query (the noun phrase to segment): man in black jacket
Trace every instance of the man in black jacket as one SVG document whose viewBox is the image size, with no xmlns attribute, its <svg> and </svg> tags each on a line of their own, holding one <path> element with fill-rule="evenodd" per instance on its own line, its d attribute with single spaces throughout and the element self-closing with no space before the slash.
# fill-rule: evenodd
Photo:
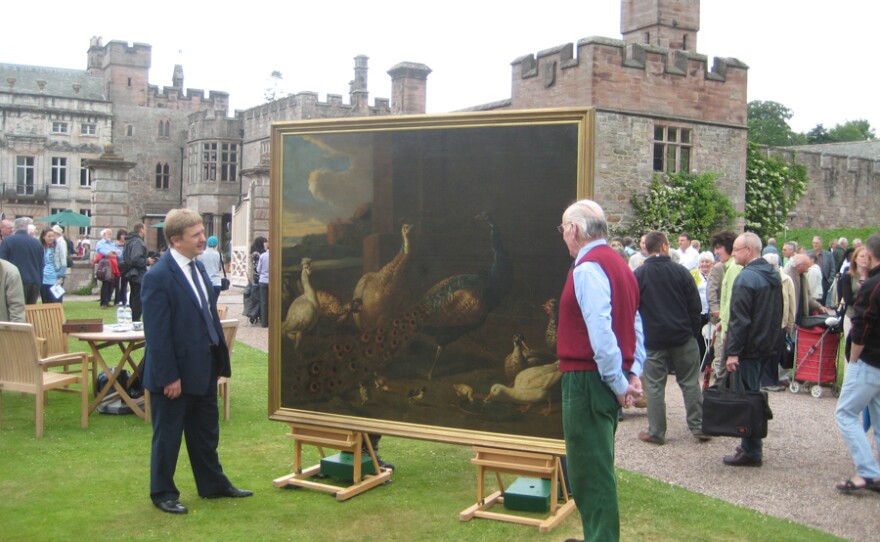
<svg viewBox="0 0 880 542">
<path fill-rule="evenodd" d="M 762 246 L 760 239 L 754 233 L 748 232 L 737 237 L 732 249 L 736 264 L 745 266 L 734 281 L 731 297 L 730 316 L 726 341 L 727 362 L 725 366 L 735 380 L 738 373 L 746 390 L 759 391 L 761 374 L 766 363 L 774 363 L 778 352 L 779 331 L 781 327 L 783 305 L 781 279 L 779 273 L 761 256 Z M 735 454 L 723 457 L 724 464 L 731 466 L 762 466 L 762 439 L 743 438 Z"/>
<path fill-rule="evenodd" d="M 665 388 L 670 369 L 674 370 L 677 382 L 682 392 L 688 426 L 694 437 L 702 441 L 710 439 L 702 433 L 702 409 L 699 379 L 699 350 L 695 337 L 700 328 L 701 303 L 694 279 L 682 265 L 673 262 L 668 255 L 670 245 L 665 234 L 654 231 L 646 234 L 645 243 L 649 256 L 635 272 L 640 291 L 639 311 L 644 327 L 646 359 L 642 377 L 647 396 L 648 429 L 639 433 L 639 438 L 646 443 L 665 444 L 666 421 Z"/>
<path fill-rule="evenodd" d="M 137 223 L 133 228 L 131 232 L 127 234 L 123 251 L 123 260 L 128 267 L 125 275 L 131 289 L 129 299 L 132 312 L 132 321 L 136 322 L 140 321 L 142 313 L 141 293 L 141 284 L 148 265 L 152 265 L 152 260 L 147 257 L 147 248 L 143 239 L 145 232 L 145 227 L 144 223 Z"/>
</svg>

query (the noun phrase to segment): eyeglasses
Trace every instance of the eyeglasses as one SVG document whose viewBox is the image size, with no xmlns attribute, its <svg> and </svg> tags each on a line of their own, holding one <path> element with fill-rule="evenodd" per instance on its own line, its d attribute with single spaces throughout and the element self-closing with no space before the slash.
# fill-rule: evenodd
<svg viewBox="0 0 880 542">
<path fill-rule="evenodd" d="M 745 249 L 747 247 L 741 246 L 739 247 L 734 247 L 732 248 L 732 252 L 737 252 L 737 251 Z"/>
<path fill-rule="evenodd" d="M 563 233 L 565 232 L 565 228 L 569 225 L 574 223 L 568 222 L 570 223 L 564 223 L 558 226 L 557 227 L 558 232 L 562 234 Z"/>
</svg>

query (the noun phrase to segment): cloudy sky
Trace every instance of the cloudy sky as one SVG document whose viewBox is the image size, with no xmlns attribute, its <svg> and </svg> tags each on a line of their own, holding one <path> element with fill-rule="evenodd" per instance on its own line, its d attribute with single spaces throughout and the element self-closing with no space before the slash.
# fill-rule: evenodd
<svg viewBox="0 0 880 542">
<path fill-rule="evenodd" d="M 283 73 L 282 88 L 285 92 L 315 91 L 323 101 L 329 93 L 347 96 L 356 54 L 370 57 L 369 88 L 371 97 L 390 97 L 389 68 L 400 61 L 423 62 L 433 70 L 428 80 L 428 112 L 443 112 L 510 97 L 511 61 L 518 57 L 591 36 L 620 38 L 620 0 L 543 0 L 539 2 L 462 1 L 420 2 L 393 0 L 316 2 L 251 0 L 247 2 L 213 3 L 159 0 L 143 3 L 88 4 L 51 0 L 35 4 L 18 1 L 3 6 L 4 31 L 0 34 L 0 62 L 84 70 L 90 37 L 152 44 L 151 85 L 170 86 L 174 63 L 184 64 L 185 87 L 230 92 L 231 111 L 261 104 L 273 70 Z M 880 3 L 872 0 L 838 0 L 832 3 L 814 0 L 702 0 L 698 52 L 711 57 L 736 57 L 750 66 L 748 100 L 773 100 L 788 106 L 795 114 L 789 122 L 795 131 L 806 131 L 820 123 L 827 127 L 864 117 L 880 130 L 880 107 L 876 106 L 875 24 L 880 18 Z"/>
</svg>

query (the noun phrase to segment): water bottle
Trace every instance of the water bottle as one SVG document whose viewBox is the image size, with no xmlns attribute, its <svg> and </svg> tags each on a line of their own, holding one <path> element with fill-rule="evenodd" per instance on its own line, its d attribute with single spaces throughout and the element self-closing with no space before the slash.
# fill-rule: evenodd
<svg viewBox="0 0 880 542">
<path fill-rule="evenodd" d="M 132 325 L 132 311 L 129 304 L 126 304 L 124 310 L 124 323 L 127 327 L 131 327 Z"/>
<path fill-rule="evenodd" d="M 121 326 L 125 324 L 124 306 L 122 302 L 121 301 L 118 305 L 117 312 L 117 324 Z"/>
</svg>

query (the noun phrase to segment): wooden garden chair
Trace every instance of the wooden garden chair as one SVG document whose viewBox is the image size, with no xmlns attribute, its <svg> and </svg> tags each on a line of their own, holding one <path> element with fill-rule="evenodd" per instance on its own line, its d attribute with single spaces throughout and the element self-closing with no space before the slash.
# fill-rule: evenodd
<svg viewBox="0 0 880 542">
<path fill-rule="evenodd" d="M 43 357 L 38 353 L 36 339 L 33 326 L 27 323 L 14 323 L 0 322 L 0 351 L 3 355 L 0 359 L 0 423 L 2 423 L 2 391 L 16 391 L 35 395 L 35 421 L 37 438 L 43 437 L 44 395 L 46 391 L 66 387 L 72 384 L 80 384 L 81 406 L 81 427 L 88 428 L 88 354 L 79 352 Z M 70 374 L 45 370 L 52 367 L 78 365 L 80 366 L 80 373 Z"/>
<path fill-rule="evenodd" d="M 218 304 L 216 305 L 218 314 L 221 321 L 225 319 L 226 319 L 228 313 L 229 307 L 228 305 L 222 304 Z"/>
<path fill-rule="evenodd" d="M 66 320 L 63 303 L 50 303 L 48 304 L 33 304 L 25 305 L 25 315 L 27 323 L 33 325 L 39 354 L 41 358 L 65 354 L 69 353 L 69 341 L 68 334 L 63 332 L 63 325 Z M 79 392 L 74 389 L 62 389 L 61 391 Z M 69 368 L 65 365 L 62 372 L 69 373 Z M 93 388 L 95 383 L 93 378 Z"/>
<path fill-rule="evenodd" d="M 221 324 L 223 328 L 224 336 L 229 353 L 230 363 L 233 357 L 235 337 L 240 323 L 238 319 L 231 319 L 227 320 L 221 320 Z M 227 377 L 220 377 L 218 380 L 218 393 L 223 402 L 223 420 L 230 420 L 230 379 Z"/>
</svg>

